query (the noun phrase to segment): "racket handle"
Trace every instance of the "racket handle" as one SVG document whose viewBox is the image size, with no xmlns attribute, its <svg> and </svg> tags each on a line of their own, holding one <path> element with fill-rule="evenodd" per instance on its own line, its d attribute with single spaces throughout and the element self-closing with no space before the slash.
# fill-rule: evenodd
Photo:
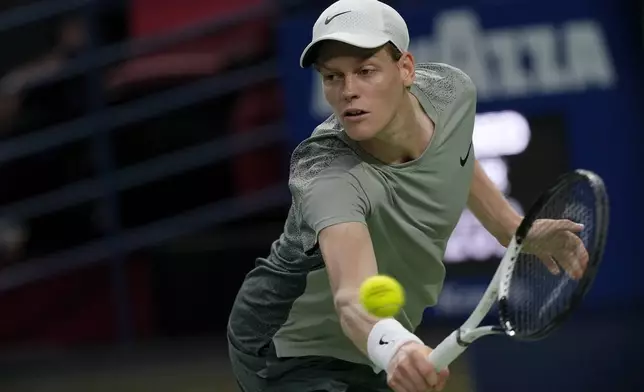
<svg viewBox="0 0 644 392">
<path fill-rule="evenodd" d="M 449 366 L 461 353 L 465 351 L 466 346 L 461 346 L 458 342 L 458 330 L 455 330 L 436 347 L 428 356 L 428 361 L 432 363 L 437 371 L 440 371 Z"/>
</svg>

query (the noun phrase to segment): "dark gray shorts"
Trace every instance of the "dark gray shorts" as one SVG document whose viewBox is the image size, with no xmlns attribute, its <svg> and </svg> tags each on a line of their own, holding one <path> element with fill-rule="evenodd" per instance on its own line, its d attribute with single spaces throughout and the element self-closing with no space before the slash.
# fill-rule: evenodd
<svg viewBox="0 0 644 392">
<path fill-rule="evenodd" d="M 332 358 L 315 356 L 291 358 L 277 358 L 270 348 L 266 357 L 260 357 L 244 353 L 229 341 L 229 352 L 232 368 L 241 391 L 246 392 L 392 392 L 386 383 L 386 376 L 382 373 L 376 375 L 370 367 L 352 363 Z"/>
</svg>

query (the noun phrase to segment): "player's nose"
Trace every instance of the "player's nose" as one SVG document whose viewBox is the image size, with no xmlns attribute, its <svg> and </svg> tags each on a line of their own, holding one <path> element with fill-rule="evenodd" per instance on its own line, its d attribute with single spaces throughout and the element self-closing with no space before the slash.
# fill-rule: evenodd
<svg viewBox="0 0 644 392">
<path fill-rule="evenodd" d="M 347 101 L 351 101 L 355 99 L 359 98 L 353 78 L 353 77 L 349 76 L 345 77 L 342 92 L 342 97 Z"/>
</svg>

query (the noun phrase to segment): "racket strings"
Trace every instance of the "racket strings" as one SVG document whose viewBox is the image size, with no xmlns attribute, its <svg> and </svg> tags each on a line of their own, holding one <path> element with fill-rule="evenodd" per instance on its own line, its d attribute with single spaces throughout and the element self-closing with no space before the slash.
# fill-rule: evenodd
<svg viewBox="0 0 644 392">
<path fill-rule="evenodd" d="M 556 322 L 557 318 L 569 310 L 580 282 L 571 278 L 564 267 L 572 262 L 579 263 L 577 253 L 579 240 L 569 237 L 563 242 L 560 236 L 552 239 L 556 244 L 556 249 L 562 250 L 555 255 L 551 253 L 552 243 L 549 243 L 547 248 L 540 247 L 538 240 L 529 247 L 529 253 L 521 253 L 517 258 L 510 279 L 505 313 L 508 321 L 517 335 L 526 337 L 537 335 Z M 595 237 L 595 193 L 589 182 L 580 181 L 569 184 L 555 195 L 543 206 L 536 218 L 550 221 L 543 221 L 557 225 L 557 220 L 565 219 L 585 225 L 581 232 L 566 234 L 578 237 L 588 252 L 592 252 L 593 244 L 591 240 Z M 546 265 L 555 263 L 559 272 L 554 274 Z M 547 226 L 542 224 L 533 226 L 533 230 L 542 230 Z M 530 232 L 526 238 L 530 238 L 535 234 Z M 549 241 L 541 241 L 543 245 Z"/>
</svg>

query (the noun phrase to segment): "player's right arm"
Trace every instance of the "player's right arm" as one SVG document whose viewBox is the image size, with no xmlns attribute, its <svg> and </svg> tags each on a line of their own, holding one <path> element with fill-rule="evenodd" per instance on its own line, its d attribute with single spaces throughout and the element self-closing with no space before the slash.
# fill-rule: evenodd
<svg viewBox="0 0 644 392">
<path fill-rule="evenodd" d="M 347 222 L 327 227 L 319 233 L 319 246 L 324 259 L 333 293 L 335 306 L 344 334 L 368 357 L 374 357 L 374 344 L 379 345 L 375 340 L 380 340 L 379 324 L 383 320 L 369 314 L 359 302 L 359 289 L 362 282 L 369 277 L 377 274 L 377 265 L 368 228 L 360 222 Z M 395 391 L 410 392 L 428 390 L 434 386 L 439 391 L 443 388 L 448 374 L 446 370 L 439 376 L 427 360 L 431 349 L 419 341 L 410 340 L 407 344 L 402 345 L 394 352 L 387 369 L 389 384 Z M 391 335 L 382 337 L 393 346 L 397 331 L 392 330 Z M 390 325 L 400 328 L 392 319 L 383 322 L 390 323 L 380 327 L 385 332 Z M 407 335 L 407 331 L 401 331 L 403 337 Z"/>
<path fill-rule="evenodd" d="M 380 355 L 376 351 L 380 349 L 387 350 L 387 346 L 381 344 L 380 339 L 385 340 L 388 345 L 394 346 L 387 368 L 389 384 L 395 391 L 426 391 L 434 386 L 441 390 L 449 373 L 445 372 L 439 376 L 426 358 L 432 350 L 416 338 L 394 349 L 397 338 L 404 339 L 413 336 L 393 319 L 380 319 L 369 314 L 359 302 L 359 287 L 366 278 L 377 274 L 377 265 L 369 232 L 364 224 L 357 222 L 347 222 L 327 227 L 319 233 L 319 246 L 324 259 L 333 293 L 335 307 L 344 333 L 363 353 L 373 359 Z"/>
<path fill-rule="evenodd" d="M 319 239 L 320 249 L 324 259 L 332 290 L 335 306 L 343 331 L 364 354 L 368 356 L 367 341 L 369 334 L 379 319 L 369 314 L 359 302 L 359 287 L 368 277 L 378 274 L 378 269 L 369 232 L 367 226 L 359 222 L 347 222 L 327 227 L 320 232 Z"/>
<path fill-rule="evenodd" d="M 318 246 L 326 267 L 337 313 L 344 333 L 355 345 L 359 350 L 368 356 L 367 339 L 372 328 L 379 320 L 369 314 L 359 302 L 359 290 L 362 283 L 369 277 L 377 274 L 378 270 L 375 253 L 367 225 L 367 219 L 370 213 L 370 202 L 359 180 L 353 173 L 359 162 L 352 161 L 349 157 L 338 158 L 328 167 L 320 172 L 308 183 L 303 192 L 301 210 L 304 225 L 311 229 L 314 243 L 304 244 L 308 248 Z"/>
<path fill-rule="evenodd" d="M 367 355 L 367 336 L 379 319 L 368 314 L 359 302 L 359 287 L 369 277 L 379 273 L 371 239 L 366 222 L 370 209 L 369 200 L 359 181 L 352 173 L 352 168 L 358 165 L 347 158 L 339 158 L 330 166 L 316 175 L 308 184 L 304 190 L 302 198 L 302 217 L 305 225 L 311 228 L 314 236 L 315 245 L 309 242 L 305 247 L 318 246 L 323 258 L 329 278 L 335 306 L 343 331 L 362 352 Z"/>
<path fill-rule="evenodd" d="M 357 179 L 345 171 L 331 169 L 318 175 L 307 188 L 303 198 L 302 212 L 305 223 L 313 229 L 328 274 L 335 307 L 343 332 L 354 344 L 379 367 L 387 371 L 389 384 L 395 391 L 404 392 L 425 391 L 433 387 L 441 391 L 448 374 L 447 370 L 439 375 L 426 358 L 432 350 L 394 319 L 379 319 L 366 312 L 359 299 L 360 286 L 369 277 L 378 273 L 376 258 L 366 220 L 370 208 L 367 197 Z M 385 340 L 385 344 L 380 343 L 381 338 Z"/>
</svg>

